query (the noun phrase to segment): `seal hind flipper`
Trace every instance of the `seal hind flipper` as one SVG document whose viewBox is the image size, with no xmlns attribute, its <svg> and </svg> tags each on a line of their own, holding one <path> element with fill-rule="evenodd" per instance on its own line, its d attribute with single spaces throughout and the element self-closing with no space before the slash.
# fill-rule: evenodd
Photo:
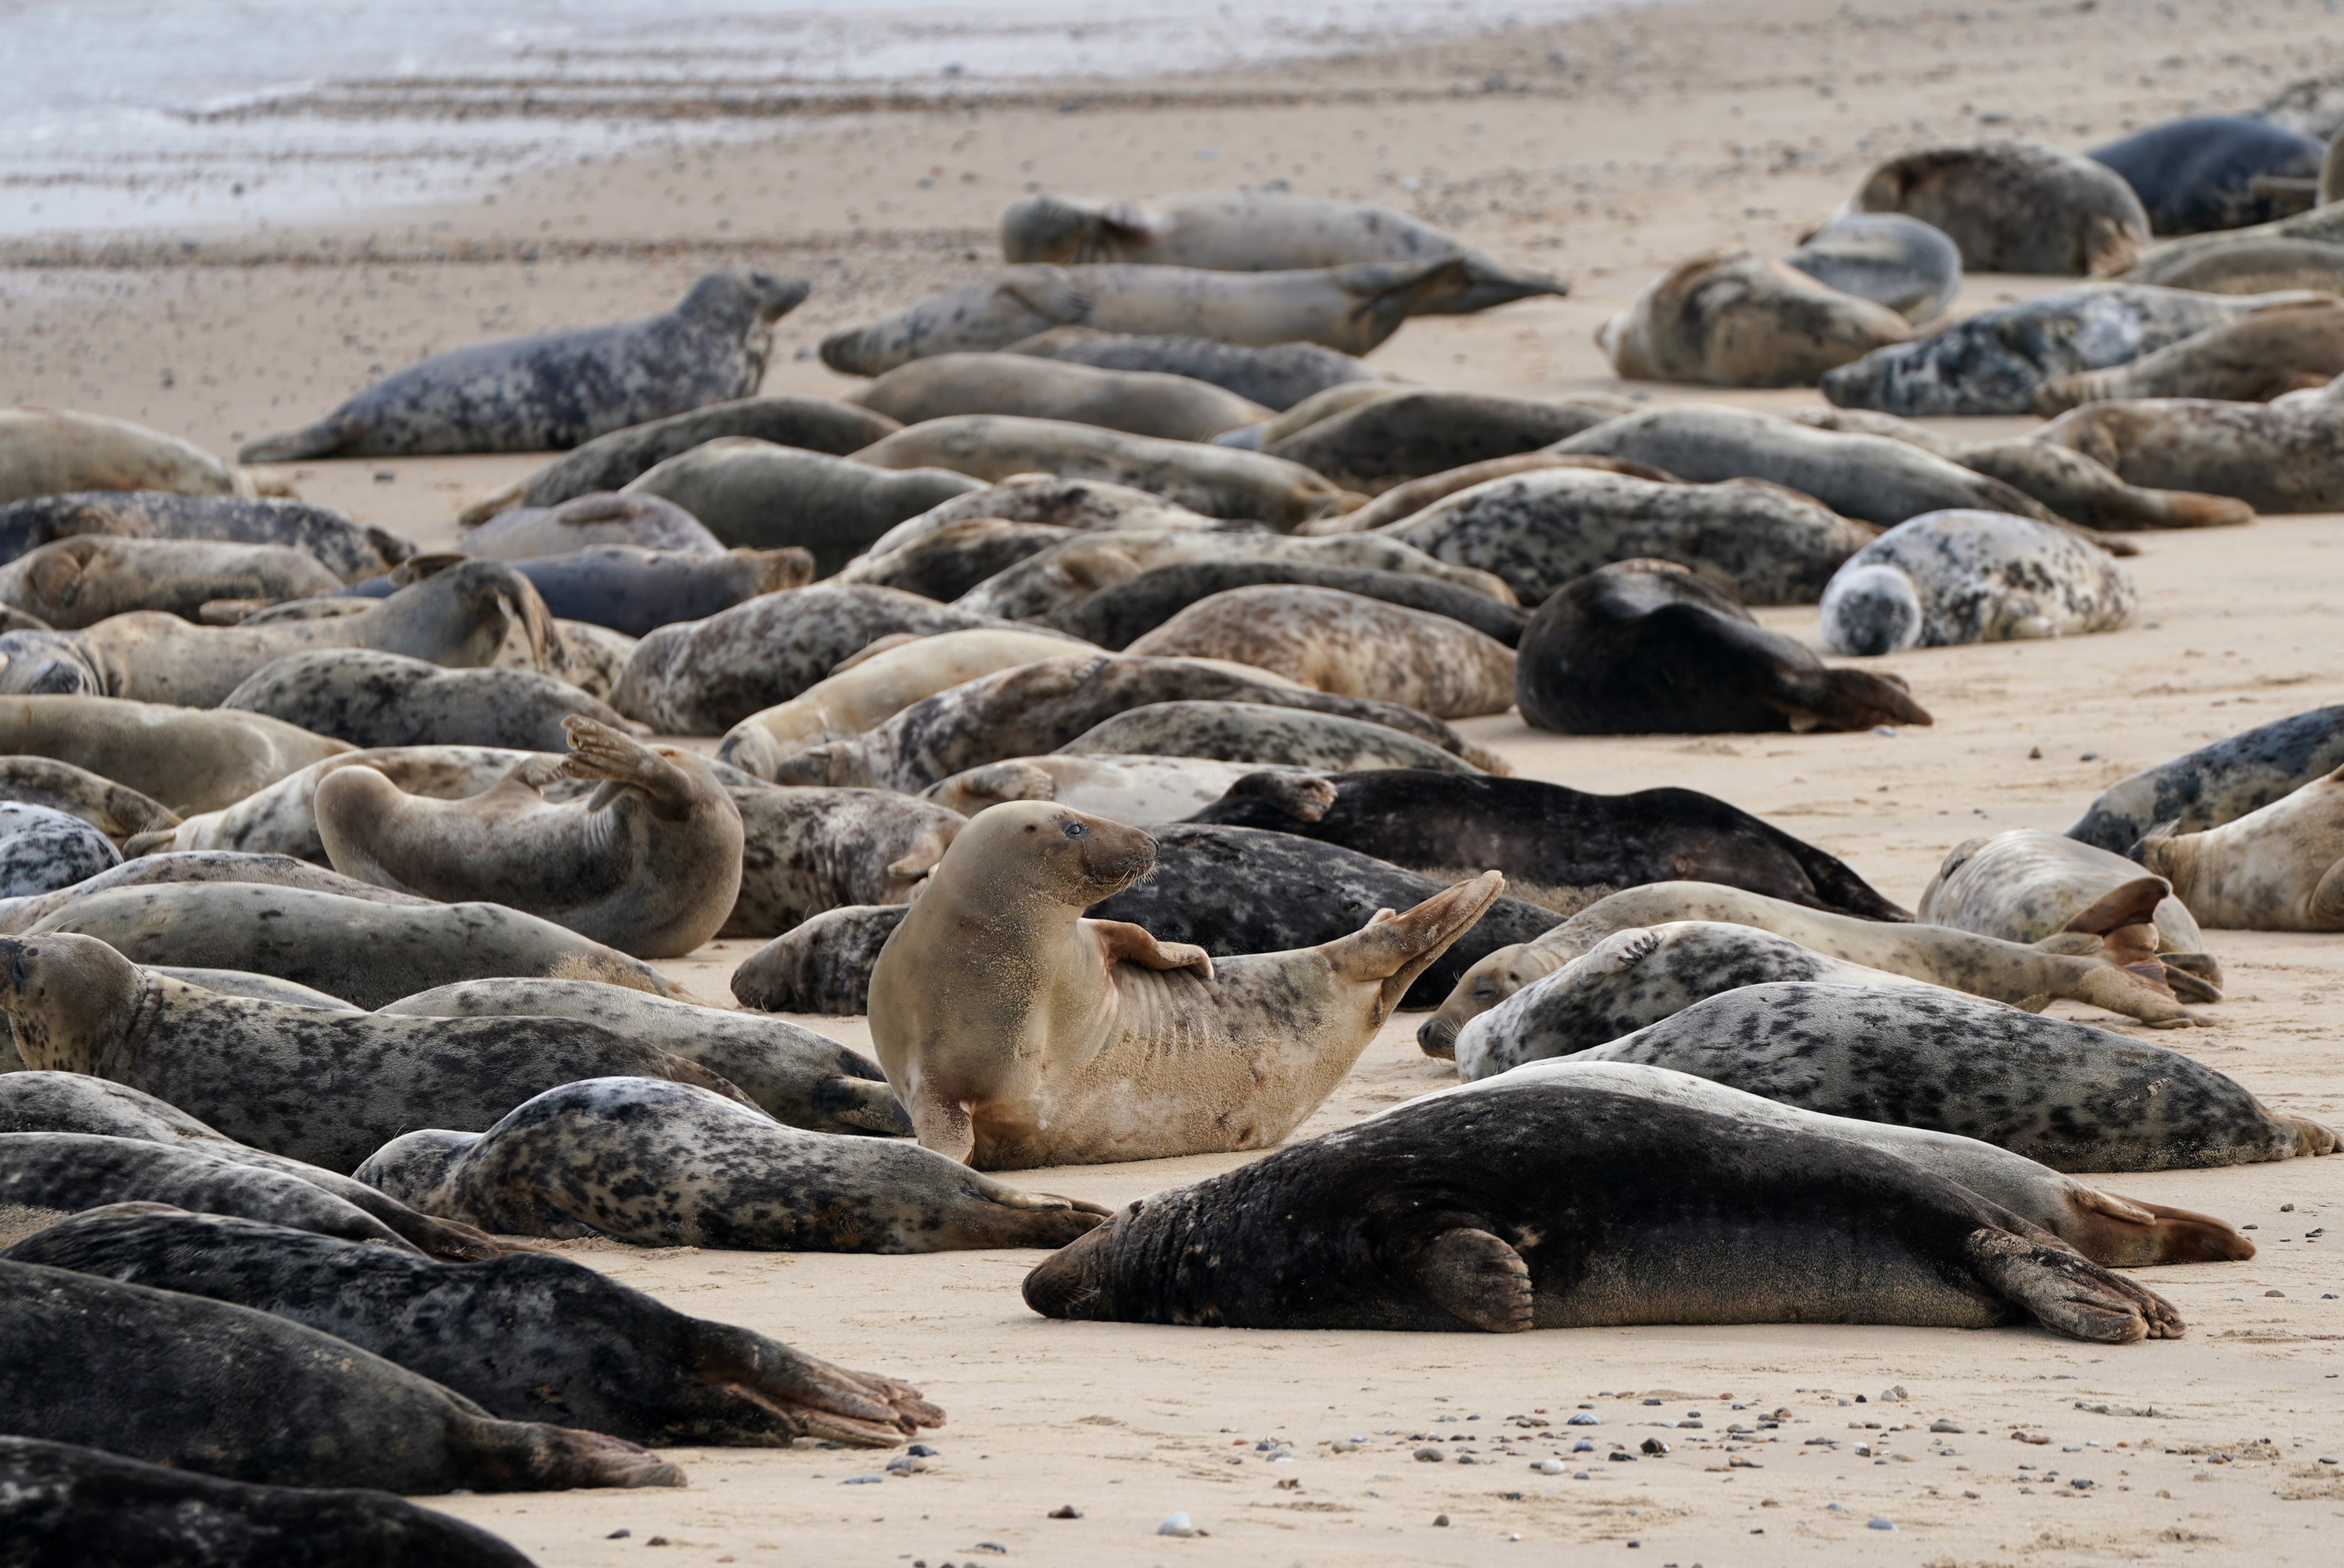
<svg viewBox="0 0 2344 1568">
<path fill-rule="evenodd" d="M 1901 678 L 1847 668 L 1827 668 L 1819 678 L 1798 681 L 1789 690 L 1764 696 L 1765 704 L 1786 715 L 1793 731 L 1821 728 L 1857 732 L 1879 725 L 1912 724 L 1934 725 L 1933 717 L 1912 698 Z"/>
<path fill-rule="evenodd" d="M 2304 1155 L 2316 1156 L 2334 1154 L 2344 1149 L 2344 1139 L 2326 1125 L 2303 1117 L 2283 1112 L 2271 1112 L 2276 1121 L 2298 1130 L 2299 1152 Z"/>
<path fill-rule="evenodd" d="M 237 459 L 239 464 L 291 462 L 338 456 L 353 442 L 355 435 L 338 412 L 301 429 L 262 437 L 248 443 L 239 449 Z"/>
<path fill-rule="evenodd" d="M 2107 1266 L 2146 1266 L 2167 1263 L 2247 1261 L 2256 1256 L 2256 1244 L 2228 1222 L 2205 1214 L 2127 1198 L 2086 1186 L 2076 1192 L 2073 1199 L 2091 1233 L 2091 1255 Z"/>
<path fill-rule="evenodd" d="M 1491 1332 L 1523 1332 L 1534 1326 L 1534 1292 L 1527 1263 L 1514 1248 L 1499 1236 L 1479 1228 L 1460 1227 L 1444 1231 L 1393 1262 L 1397 1270 L 1433 1303 L 1474 1326 Z"/>
<path fill-rule="evenodd" d="M 1359 931 L 1321 947 L 1337 976 L 1354 981 L 1380 980 L 1381 993 L 1375 1014 L 1378 1022 L 1388 1017 L 1417 977 L 1480 919 L 1504 889 L 1503 874 L 1491 870 L 1450 887 L 1395 917 L 1383 912 Z"/>
<path fill-rule="evenodd" d="M 2155 907 L 2173 892 L 2170 884 L 2160 876 L 2144 875 L 2125 883 L 2103 896 L 2067 922 L 2062 930 L 2105 936 L 2126 927 L 2153 923 Z"/>
<path fill-rule="evenodd" d="M 814 1088 L 811 1101 L 815 1111 L 834 1121 L 885 1136 L 911 1136 L 914 1130 L 910 1117 L 884 1080 L 877 1082 L 844 1075 L 823 1079 Z"/>
<path fill-rule="evenodd" d="M 1970 1234 L 1965 1249 L 1983 1282 L 2047 1328 L 2089 1342 L 2128 1343 L 2147 1338 L 2179 1338 L 2187 1327 L 2176 1310 L 2158 1295 L 2094 1263 L 2065 1247 L 2043 1244 L 2003 1231 L 1981 1229 Z"/>
</svg>

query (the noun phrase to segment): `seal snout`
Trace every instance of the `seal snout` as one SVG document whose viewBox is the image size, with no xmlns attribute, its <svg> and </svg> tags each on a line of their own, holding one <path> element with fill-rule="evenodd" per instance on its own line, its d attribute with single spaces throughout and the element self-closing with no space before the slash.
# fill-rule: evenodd
<svg viewBox="0 0 2344 1568">
<path fill-rule="evenodd" d="M 1028 1306 L 1044 1316 L 1065 1320 L 1096 1317 L 1102 1290 L 1100 1276 L 1106 1262 L 1107 1238 L 1120 1231 L 1127 1211 L 1096 1227 L 1066 1245 L 1033 1269 L 1023 1282 L 1022 1294 Z"/>
</svg>

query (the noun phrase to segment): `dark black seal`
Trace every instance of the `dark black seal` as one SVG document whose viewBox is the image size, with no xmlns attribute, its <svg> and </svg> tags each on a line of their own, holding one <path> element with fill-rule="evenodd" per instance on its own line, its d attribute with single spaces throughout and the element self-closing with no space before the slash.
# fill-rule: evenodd
<svg viewBox="0 0 2344 1568">
<path fill-rule="evenodd" d="M 1890 1153 L 1803 1131 L 1760 1126 L 1612 1089 L 1550 1079 L 1531 1085 L 1445 1093 L 1275 1153 L 1217 1178 L 1137 1202 L 1032 1271 L 1023 1287 L 1027 1304 L 1049 1317 L 1216 1327 L 1498 1332 L 1633 1323 L 1860 1322 L 1965 1328 L 2034 1321 L 2077 1338 L 2109 1342 L 2178 1335 L 2184 1325 L 2162 1299 L 2085 1260 L 2005 1209 Z"/>
<path fill-rule="evenodd" d="M 1717 733 L 1868 729 L 1875 725 L 1933 722 L 1898 680 L 1864 671 L 1826 668 L 1814 654 L 1787 636 L 1760 627 L 1739 602 L 1679 565 L 1638 559 L 1608 566 L 1561 588 L 1532 616 L 1520 645 L 1514 688 L 1522 718 L 1536 728 L 1569 734 Z"/>
<path fill-rule="evenodd" d="M 1448 617 L 1510 646 L 1518 644 L 1528 616 L 1524 610 L 1462 586 L 1425 576 L 1295 560 L 1202 560 L 1159 567 L 1094 593 L 1070 606 L 1037 618 L 1046 624 L 1110 649 L 1120 650 L 1193 603 L 1228 589 L 1267 584 L 1288 584 L 1336 589 Z"/>
<path fill-rule="evenodd" d="M 2273 221 L 2300 209 L 2300 204 L 2256 187 L 2258 178 L 2318 179 L 2326 150 L 2322 143 L 2297 131 L 2255 116 L 2204 115 L 2156 126 L 2087 154 L 2089 158 L 2116 171 L 2132 187 L 2148 215 L 2152 234 L 2167 236 L 2230 229 Z"/>
<path fill-rule="evenodd" d="M 1735 887 L 1810 907 L 1878 920 L 1907 920 L 1911 915 L 1873 889 L 1844 862 L 1739 809 L 1699 791 L 1670 787 L 1606 797 L 1532 779 L 1451 774 L 1421 769 L 1378 769 L 1311 780 L 1268 771 L 1240 779 L 1221 800 L 1186 819 L 1302 835 L 1430 875 L 1455 878 L 1499 869 L 1517 892 L 1535 899 L 1551 890 L 1574 905 L 1629 887 L 1666 880 L 1703 880 Z"/>
<path fill-rule="evenodd" d="M 95 491 L 41 496 L 0 507 L 0 562 L 10 561 L 57 538 L 92 534 L 120 537 L 284 545 L 307 551 L 347 583 L 385 573 L 417 553 L 415 544 L 378 527 L 359 524 L 343 513 L 303 501 L 269 498 L 191 497 L 159 491 Z"/>
<path fill-rule="evenodd" d="M 1430 388 L 1402 392 L 1358 406 L 1313 424 L 1264 448 L 1268 454 L 1303 464 L 1346 488 L 1375 494 L 1409 480 L 1474 463 L 1541 449 L 1615 417 L 1622 405 L 1605 407 Z"/>
<path fill-rule="evenodd" d="M 527 508 L 550 508 L 587 493 L 618 490 L 659 463 L 712 439 L 744 437 L 822 454 L 843 457 L 876 442 L 903 427 L 888 416 L 836 398 L 800 394 L 736 398 L 619 429 L 584 443 L 520 483 L 513 503 Z"/>
<path fill-rule="evenodd" d="M 484 1529 L 381 1492 L 249 1485 L 147 1463 L 82 1446 L 0 1436 L 0 1560 L 13 1568 L 88 1568 L 94 1564 L 136 1564 L 138 1568 L 352 1568 L 397 1564 L 435 1568 L 531 1568 L 531 1559 Z"/>
<path fill-rule="evenodd" d="M 431 1382 L 314 1329 L 238 1306 L 42 1266 L 0 1261 L 0 1334 L 10 1352 L 0 1360 L 0 1430 L 25 1437 L 94 1447 L 134 1459 L 251 1483 L 322 1487 L 374 1486 L 405 1494 L 683 1483 L 682 1473 L 637 1445 L 616 1438 L 549 1425 L 500 1421 Z"/>
<path fill-rule="evenodd" d="M 549 1254 L 510 1254 L 482 1264 L 450 1264 L 258 1222 L 138 1205 L 79 1215 L 21 1241 L 0 1257 L 230 1303 L 309 1326 L 437 1382 L 502 1419 L 576 1427 L 648 1444 L 784 1445 L 799 1435 L 884 1446 L 943 1417 L 914 1390 L 893 1380 L 848 1372 L 753 1331 L 687 1316 L 594 1270 Z"/>
<path fill-rule="evenodd" d="M 1365 361 L 1318 345 L 1296 342 L 1264 347 L 1239 347 L 1201 337 L 1113 334 L 1091 327 L 1059 327 L 1012 344 L 1004 351 L 1116 370 L 1148 371 L 1179 375 L 1204 381 L 1280 412 L 1329 387 L 1355 381 L 1389 379 Z"/>
<path fill-rule="evenodd" d="M 2127 856 L 2152 830 L 2168 835 L 2200 832 L 2248 814 L 2344 766 L 2344 705 L 2331 705 L 2283 719 L 2229 737 L 2126 779 L 2105 790 L 2065 836 Z"/>
</svg>

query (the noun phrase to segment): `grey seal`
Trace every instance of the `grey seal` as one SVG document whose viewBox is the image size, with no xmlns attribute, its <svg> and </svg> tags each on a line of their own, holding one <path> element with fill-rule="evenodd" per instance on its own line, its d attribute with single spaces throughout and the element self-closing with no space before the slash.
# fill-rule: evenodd
<svg viewBox="0 0 2344 1568">
<path fill-rule="evenodd" d="M 2279 513 L 2329 511 L 2344 505 L 2344 465 L 2337 461 L 2339 433 L 2344 430 L 2344 406 L 2325 390 L 2289 395 L 2268 405 L 2193 398 L 2159 398 L 2086 403 L 2062 415 L 2036 432 L 2036 439 L 2082 452 L 2136 485 L 2208 491 L 2234 498 L 2260 512 Z"/>
<path fill-rule="evenodd" d="M 1264 445 L 1266 454 L 1302 464 L 1345 489 L 1375 496 L 1403 483 L 1477 462 L 1532 452 L 1592 427 L 1632 407 L 1603 397 L 1539 399 L 1455 391 L 1400 387 Z"/>
<path fill-rule="evenodd" d="M 0 930 L 14 935 L 83 901 L 113 891 L 170 884 L 234 882 L 325 892 L 370 902 L 420 906 L 429 900 L 360 882 L 327 869 L 282 855 L 217 851 L 161 851 L 137 857 L 72 886 L 43 894 L 0 900 Z M 252 973 L 248 970 L 215 965 L 206 967 L 229 973 Z"/>
<path fill-rule="evenodd" d="M 1651 465 L 1610 457 L 1570 455 L 1541 450 L 1473 463 L 1406 482 L 1382 493 L 1354 512 L 1307 525 L 1302 531 L 1314 535 L 1384 530 L 1413 517 L 1440 500 L 1489 481 L 1550 468 L 1576 468 L 1623 474 L 1657 482 L 1676 482 L 1676 477 Z M 1621 413 L 1635 411 L 1632 401 L 1623 398 Z"/>
<path fill-rule="evenodd" d="M 1618 376 L 1629 379 L 1740 387 L 1810 386 L 1827 372 L 1912 335 L 1907 318 L 1886 306 L 1824 285 L 1788 265 L 1762 259 L 1744 247 L 1702 252 L 1668 269 L 1599 330 L 1596 340 Z"/>
<path fill-rule="evenodd" d="M 2023 943 L 2035 943 L 2070 929 L 2105 904 L 2144 902 L 2143 881 L 2159 895 L 2150 908 L 2159 953 L 2201 954 L 2205 944 L 2196 922 L 2161 879 L 2147 877 L 2137 863 L 2076 839 L 2036 829 L 2013 829 L 1995 835 L 1968 839 L 1952 848 L 1925 889 L 1915 910 L 1918 920 Z"/>
<path fill-rule="evenodd" d="M 800 548 L 731 549 L 718 555 L 622 545 L 601 546 L 515 562 L 514 569 L 530 581 L 557 621 L 585 621 L 636 638 L 670 623 L 704 618 L 763 594 L 804 586 L 813 579 L 814 565 L 811 553 Z"/>
<path fill-rule="evenodd" d="M 338 766 L 358 765 L 378 769 L 409 794 L 452 799 L 476 794 L 495 785 L 542 749 L 430 745 L 353 750 L 317 762 L 219 810 L 192 815 L 174 827 L 139 835 L 125 847 L 133 857 L 180 851 L 227 851 L 288 856 L 322 863 L 327 857 L 317 829 L 314 799 L 318 780 Z M 566 732 L 554 729 L 551 739 L 566 747 Z"/>
<path fill-rule="evenodd" d="M 92 535 L 56 540 L 0 567 L 0 601 L 62 629 L 83 629 L 111 615 L 142 609 L 164 611 L 192 619 L 210 600 L 225 598 L 277 599 L 334 592 L 341 580 L 309 553 L 288 546 L 168 539 L 126 538 Z"/>
<path fill-rule="evenodd" d="M 770 938 L 825 910 L 844 905 L 908 902 L 963 824 L 960 812 L 888 789 L 771 787 L 732 788 L 731 796 L 743 824 L 744 842 L 738 897 L 718 936 Z"/>
<path fill-rule="evenodd" d="M 543 508 L 518 508 L 493 514 L 461 535 L 459 543 L 466 553 L 478 558 L 511 561 L 566 554 L 600 546 L 616 545 L 715 556 L 726 547 L 686 508 L 655 495 L 588 492 Z"/>
<path fill-rule="evenodd" d="M 2061 528 L 2004 513 L 1958 510 L 1925 513 L 1897 526 L 1845 559 L 1821 596 L 1822 640 L 1826 650 L 1840 655 L 1878 655 L 1912 648 L 2116 631 L 2129 621 L 2137 607 L 2137 591 L 2129 574 L 2104 551 Z"/>
<path fill-rule="evenodd" d="M 1051 800 L 1086 813 L 1136 826 L 1176 821 L 1218 801 L 1237 781 L 1266 770 L 1250 762 L 1141 754 L 1072 754 L 1061 752 L 1006 759 L 969 769 L 931 786 L 921 797 L 965 816 L 1013 799 Z M 1298 790 L 1308 791 L 1319 776 L 1298 769 L 1268 769 L 1282 779 L 1290 779 Z"/>
<path fill-rule="evenodd" d="M 1207 382 L 1273 410 L 1283 410 L 1329 387 L 1357 381 L 1385 379 L 1384 373 L 1356 357 L 1314 343 L 1289 342 L 1265 347 L 1233 345 L 1208 337 L 1103 332 L 1090 327 L 1070 327 L 1051 329 L 1007 345 L 1005 352 L 1109 368 L 1175 374 Z"/>
<path fill-rule="evenodd" d="M 121 863 L 121 853 L 103 831 L 76 816 L 46 807 L 15 801 L 0 801 L 0 898 L 27 897 L 71 887 Z"/>
<path fill-rule="evenodd" d="M 1925 322 L 1943 314 L 1960 286 L 1963 276 L 1961 252 L 1943 232 L 1917 219 L 1895 213 L 1844 214 L 1803 237 L 1799 247 L 1783 257 L 1782 264 L 1804 274 L 1828 288 L 1886 307 L 1912 323 Z"/>
<path fill-rule="evenodd" d="M 1288 585 L 1338 591 L 1446 618 L 1510 647 L 1517 643 L 1527 617 L 1521 609 L 1475 589 L 1416 574 L 1302 560 L 1268 559 L 1181 561 L 1147 570 L 1039 618 L 1046 624 L 1111 650 L 1122 650 L 1198 602 L 1234 589 L 1268 585 Z"/>
<path fill-rule="evenodd" d="M 259 667 L 220 699 L 221 709 L 257 712 L 365 749 L 457 746 L 553 751 L 566 748 L 564 720 L 581 716 L 619 729 L 629 724 L 616 709 L 550 674 L 518 668 L 450 668 L 429 660 L 367 648 L 323 648 L 286 655 Z"/>
<path fill-rule="evenodd" d="M 0 558 L 13 559 L 56 539 L 94 534 L 129 538 L 194 540 L 278 546 L 298 549 L 316 558 L 342 582 L 355 582 L 386 572 L 417 553 L 415 544 L 380 528 L 358 524 L 342 512 L 295 499 L 241 496 L 189 496 L 150 490 L 77 490 L 20 500 L 0 508 Z"/>
<path fill-rule="evenodd" d="M 181 819 L 152 798 L 72 764 L 43 757 L 20 755 L 0 757 L 0 799 L 45 807 L 78 818 L 117 843 L 143 833 L 176 829 Z"/>
<path fill-rule="evenodd" d="M 2036 391 L 2035 411 L 2052 416 L 2087 402 L 2127 398 L 2193 397 L 2250 402 L 2267 401 L 2290 392 L 2327 386 L 2344 367 L 2344 303 L 2331 298 L 2272 308 L 2211 327 L 2119 366 L 2076 373 L 2050 381 Z"/>
<path fill-rule="evenodd" d="M 745 437 L 722 437 L 665 460 L 628 483 L 623 497 L 659 497 L 685 509 L 725 546 L 766 549 L 795 546 L 812 552 L 817 578 L 834 573 L 898 524 L 980 487 L 975 480 L 951 470 L 954 465 L 883 462 L 870 457 L 870 447 L 849 457 L 807 452 Z"/>
<path fill-rule="evenodd" d="M 620 324 L 481 344 L 437 354 L 361 391 L 312 427 L 248 443 L 238 456 L 243 462 L 283 462 L 321 457 L 563 449 L 624 427 L 752 394 L 763 376 L 773 323 L 806 297 L 809 284 L 736 266 L 705 274 L 673 308 L 660 315 Z"/>
<path fill-rule="evenodd" d="M 2104 789 L 2066 836 L 2103 850 L 2126 855 L 2153 829 L 2170 834 L 2194 833 L 2228 822 L 2269 804 L 2344 764 L 2344 705 L 2332 705 L 2298 714 L 2233 735 L 2133 775 Z"/>
<path fill-rule="evenodd" d="M 2282 237 L 2234 238 L 2225 236 L 2218 244 L 2202 248 L 2177 248 L 2174 254 L 2152 254 L 2126 275 L 2132 281 L 2225 295 L 2251 295 L 2281 291 L 2309 290 L 2330 293 L 2344 292 L 2344 246 L 2329 239 L 2300 239 Z"/>
<path fill-rule="evenodd" d="M 1013 353 L 931 355 L 889 371 L 853 395 L 853 400 L 906 425 L 959 414 L 1005 414 L 1067 421 L 1166 439 L 1201 441 L 1268 418 L 1273 411 L 1207 383 L 1153 371 L 1114 370 Z"/>
<path fill-rule="evenodd" d="M 1026 558 L 1076 536 L 1079 530 L 1051 525 L 981 518 L 948 524 L 888 551 L 859 555 L 834 576 L 832 581 L 866 583 L 908 591 L 945 602 L 955 600 L 995 576 Z"/>
<path fill-rule="evenodd" d="M 1177 504 L 1157 494 L 1130 486 L 1039 473 L 1018 476 L 965 493 L 895 527 L 872 544 L 864 560 L 906 548 L 927 535 L 968 521 L 988 520 L 1060 527 L 1086 531 L 1227 529 L 1228 524 Z"/>
<path fill-rule="evenodd" d="M 2005 138 L 1945 145 L 1911 151 L 1880 164 L 1867 176 L 1851 205 L 1859 211 L 1901 213 L 1930 224 L 1953 239 L 1970 271 L 2105 276 L 2124 271 L 2147 249 L 2150 233 L 2147 213 L 2126 179 L 2102 165 L 2041 142 Z"/>
<path fill-rule="evenodd" d="M 2344 874 L 2336 870 L 2344 852 L 2344 768 L 2225 824 L 2187 834 L 2152 830 L 2137 847 L 2144 868 L 2170 880 L 2176 896 L 2203 925 L 2231 929 L 2324 931 L 2344 930 Z"/>
<path fill-rule="evenodd" d="M 759 948 L 736 967 L 728 986 L 741 1007 L 755 1010 L 851 1016 L 867 1011 L 870 978 L 882 948 L 902 920 L 905 905 L 846 906 L 820 914 Z"/>
<path fill-rule="evenodd" d="M 2139 197 L 2155 236 L 2185 235 L 2243 227 L 2286 216 L 2295 208 L 2282 205 L 2258 185 L 2258 179 L 2318 179 L 2326 150 L 2323 143 L 2288 126 L 2248 116 L 2198 116 L 2159 124 L 2094 150 L 2088 157 L 2116 171 Z"/>
<path fill-rule="evenodd" d="M 1475 763 L 1418 737 L 1371 720 L 1251 701 L 1183 699 L 1143 704 L 1105 719 L 1059 746 L 1058 754 L 1071 757 L 1142 755 L 1288 767 L 1329 773 L 1399 768 L 1467 776 L 1480 772 Z"/>
</svg>

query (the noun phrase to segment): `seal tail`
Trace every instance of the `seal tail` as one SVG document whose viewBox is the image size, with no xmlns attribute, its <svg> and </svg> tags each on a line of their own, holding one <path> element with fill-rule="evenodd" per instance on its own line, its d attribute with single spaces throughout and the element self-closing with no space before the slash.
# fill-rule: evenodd
<svg viewBox="0 0 2344 1568">
<path fill-rule="evenodd" d="M 239 464 L 288 462 L 334 457 L 342 454 L 355 437 L 338 412 L 301 429 L 258 438 L 240 448 L 237 459 Z"/>
<path fill-rule="evenodd" d="M 1969 1234 L 1966 1245 L 1969 1261 L 1985 1285 L 2052 1330 L 2092 1343 L 2129 1343 L 2147 1338 L 2178 1338 L 2187 1327 L 2176 1310 L 2161 1297 L 2066 1249 L 2031 1241 L 2006 1231 L 1983 1228 Z"/>
<path fill-rule="evenodd" d="M 1415 980 L 1480 919 L 1502 891 L 1506 880 L 1494 869 L 1451 887 L 1400 914 L 1381 911 L 1366 928 L 1323 948 L 1338 977 L 1358 982 L 1381 982 L 1376 1019 L 1379 1023 L 1391 1012 Z"/>
<path fill-rule="evenodd" d="M 2256 1256 L 2256 1244 L 2227 1221 L 2199 1213 L 2130 1199 L 2085 1187 L 2073 1193 L 2072 1234 L 2062 1236 L 2096 1262 L 2107 1267 L 2134 1267 L 2177 1263 L 2247 1261 Z"/>
</svg>

